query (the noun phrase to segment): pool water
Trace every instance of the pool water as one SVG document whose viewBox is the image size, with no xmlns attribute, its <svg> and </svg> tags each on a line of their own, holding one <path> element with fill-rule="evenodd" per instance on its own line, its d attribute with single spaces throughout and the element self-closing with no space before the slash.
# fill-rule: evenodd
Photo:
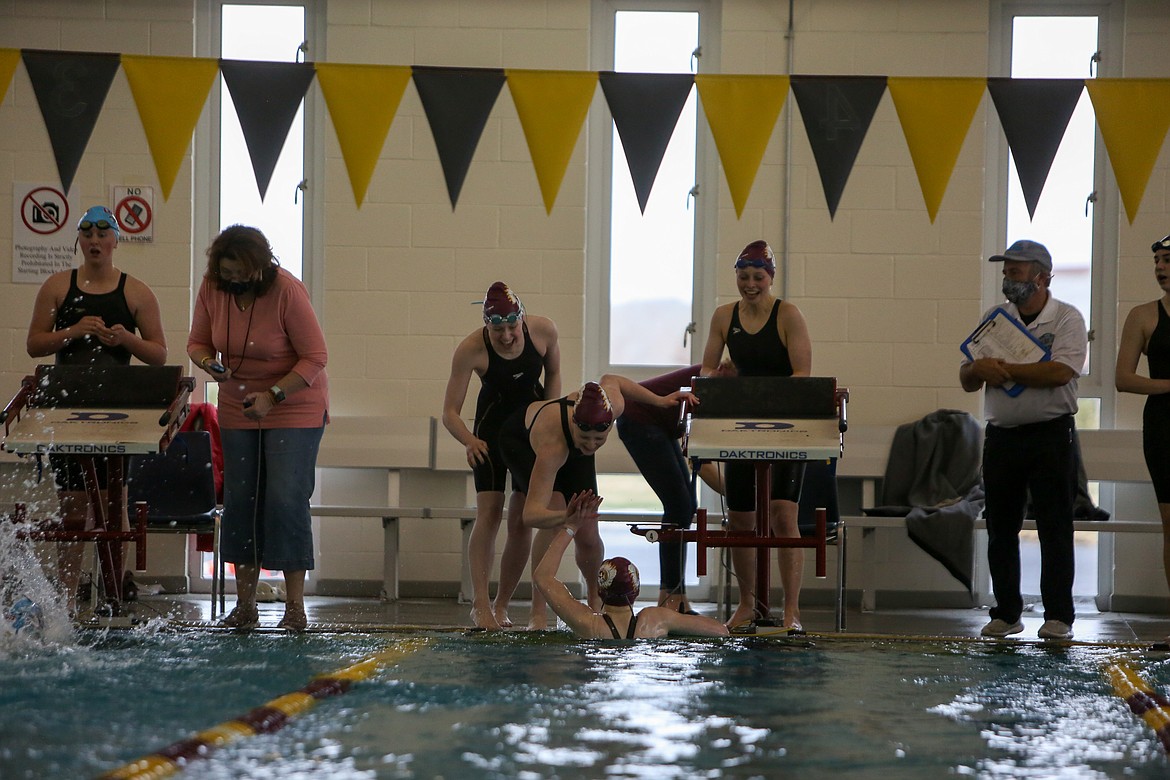
<svg viewBox="0 0 1170 780">
<path fill-rule="evenodd" d="M 563 633 L 430 634 L 426 645 L 339 697 L 325 700 L 275 733 L 243 739 L 189 765 L 185 778 L 605 778 L 894 777 L 1166 777 L 1170 764 L 1153 732 L 1112 693 L 1101 672 L 1102 663 L 1129 652 L 1086 646 L 1051 648 L 1025 643 L 907 642 L 826 638 L 619 642 L 581 641 Z M 403 639 L 395 634 L 236 634 L 174 631 L 161 622 L 130 633 L 83 633 L 78 644 L 0 655 L 0 778 L 87 777 L 106 771 L 239 715 Z M 1163 693 L 1170 678 L 1166 656 L 1129 654 L 1145 679 Z"/>
</svg>

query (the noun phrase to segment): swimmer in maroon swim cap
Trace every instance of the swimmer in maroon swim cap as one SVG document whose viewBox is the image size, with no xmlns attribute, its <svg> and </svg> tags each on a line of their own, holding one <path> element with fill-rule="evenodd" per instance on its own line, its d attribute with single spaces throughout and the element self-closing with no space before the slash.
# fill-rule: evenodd
<svg viewBox="0 0 1170 780">
<path fill-rule="evenodd" d="M 490 286 L 483 302 L 483 318 L 486 325 L 512 324 L 524 317 L 525 311 L 523 304 L 511 289 L 503 281 L 497 281 Z"/>
<path fill-rule="evenodd" d="M 717 620 L 696 614 L 685 614 L 671 608 L 656 606 L 646 607 L 635 614 L 633 606 L 639 594 L 640 578 L 636 566 L 625 557 L 615 557 L 602 562 L 593 578 L 601 604 L 596 610 L 575 599 L 564 584 L 556 578 L 563 554 L 578 530 L 571 522 L 559 529 L 534 573 L 534 583 L 555 612 L 575 634 L 588 638 L 632 639 L 661 637 L 669 635 L 708 636 L 727 636 L 728 628 Z M 601 499 L 594 496 L 586 504 L 594 504 Z"/>
<path fill-rule="evenodd" d="M 482 325 L 471 332 L 456 348 L 444 400 L 443 425 L 465 448 L 467 461 L 472 470 L 475 484 L 477 512 L 468 545 L 472 592 L 472 621 L 475 626 L 493 631 L 512 626 L 507 607 L 528 560 L 533 530 L 522 523 L 523 493 L 512 492 L 509 503 L 506 541 L 501 558 L 499 581 L 494 601 L 489 599 L 490 574 L 495 560 L 495 545 L 504 510 L 507 471 L 499 445 L 499 436 L 504 420 L 517 410 L 525 409 L 532 402 L 561 395 L 560 356 L 556 324 L 547 317 L 527 314 L 518 296 L 501 280 L 490 285 L 482 302 Z M 473 428 L 464 423 L 463 408 L 472 375 L 478 376 L 480 383 Z"/>
<path fill-rule="evenodd" d="M 635 565 L 625 557 L 617 556 L 603 561 L 598 571 L 598 579 L 599 595 L 604 605 L 612 606 L 632 606 L 637 599 L 640 591 L 639 573 Z"/>
<path fill-rule="evenodd" d="M 757 240 L 746 245 L 733 264 L 740 300 L 719 306 L 713 314 L 702 364 L 702 376 L 715 375 L 726 351 L 740 376 L 811 376 L 812 345 L 803 315 L 797 306 L 772 294 L 777 260 L 767 241 Z M 799 537 L 798 502 L 803 482 L 804 464 L 785 460 L 771 465 L 771 493 L 769 504 L 770 533 L 778 537 Z M 739 534 L 755 528 L 755 480 L 753 464 L 745 461 L 725 464 L 724 483 L 730 528 Z M 755 615 L 756 550 L 743 547 L 732 549 L 733 568 L 738 580 L 740 601 L 728 624 L 733 627 L 767 615 Z M 777 556 L 784 593 L 784 627 L 800 628 L 799 596 L 803 577 L 804 551 L 799 548 L 781 548 Z"/>
<path fill-rule="evenodd" d="M 597 382 L 588 382 L 578 391 L 578 398 L 573 410 L 573 420 L 581 431 L 607 432 L 615 418 L 612 407 L 604 389 Z"/>
<path fill-rule="evenodd" d="M 526 495 L 523 512 L 524 525 L 540 529 L 533 544 L 532 561 L 538 562 L 547 549 L 555 529 L 567 522 L 577 527 L 576 558 L 589 589 L 589 604 L 601 607 L 595 575 L 603 557 L 603 546 L 597 528 L 597 508 L 601 499 L 596 495 L 597 483 L 593 454 L 605 443 L 628 398 L 653 406 L 671 408 L 684 399 L 699 403 L 691 393 L 679 391 L 660 396 L 624 377 L 606 374 L 599 382 L 586 382 L 580 390 L 558 399 L 529 404 L 527 408 L 510 416 L 501 431 L 500 444 L 515 489 Z M 545 628 L 547 618 L 535 603 L 529 627 Z"/>
</svg>

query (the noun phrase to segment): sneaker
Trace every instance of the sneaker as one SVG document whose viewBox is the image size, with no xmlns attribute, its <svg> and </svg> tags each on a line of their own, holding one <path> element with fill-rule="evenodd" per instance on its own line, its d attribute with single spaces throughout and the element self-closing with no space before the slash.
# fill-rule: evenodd
<svg viewBox="0 0 1170 780">
<path fill-rule="evenodd" d="M 303 606 L 292 604 L 287 604 L 284 615 L 278 624 L 278 628 L 282 628 L 292 631 L 302 631 L 306 629 L 308 623 L 306 614 Z"/>
<path fill-rule="evenodd" d="M 1002 638 L 1019 633 L 1023 631 L 1023 624 L 1018 620 L 1011 624 L 1001 619 L 997 618 L 992 620 L 983 627 L 980 634 L 985 637 Z"/>
<path fill-rule="evenodd" d="M 221 627 L 241 629 L 245 630 L 254 628 L 259 625 L 259 619 L 258 610 L 254 604 L 248 605 L 237 603 L 236 607 L 220 622 Z"/>
<path fill-rule="evenodd" d="M 1071 626 L 1061 621 L 1055 620 L 1046 620 L 1038 631 L 1038 637 L 1044 639 L 1069 640 L 1073 639 L 1073 632 Z"/>
</svg>

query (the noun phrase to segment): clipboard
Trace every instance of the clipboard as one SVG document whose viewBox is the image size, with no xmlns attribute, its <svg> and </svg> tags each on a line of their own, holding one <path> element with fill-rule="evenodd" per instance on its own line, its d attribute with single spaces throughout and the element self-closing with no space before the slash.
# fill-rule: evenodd
<svg viewBox="0 0 1170 780">
<path fill-rule="evenodd" d="M 1001 307 L 996 307 L 960 346 L 961 350 L 967 358 L 973 361 L 982 358 L 996 358 L 1012 363 L 1030 363 L 1043 362 L 1051 359 L 1051 350 L 1034 337 L 1025 325 Z M 999 388 L 1014 398 L 1024 391 L 1025 386 L 1017 383 L 1010 383 Z"/>
</svg>

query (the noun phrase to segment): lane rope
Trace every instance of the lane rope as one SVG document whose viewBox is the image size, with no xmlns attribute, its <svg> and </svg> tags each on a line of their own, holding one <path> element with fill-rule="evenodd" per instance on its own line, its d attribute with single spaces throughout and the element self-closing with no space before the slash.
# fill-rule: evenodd
<svg viewBox="0 0 1170 780">
<path fill-rule="evenodd" d="M 1126 661 L 1109 662 L 1104 668 L 1104 672 L 1115 693 L 1126 702 L 1132 712 L 1142 718 L 1154 731 L 1166 752 L 1170 753 L 1170 701 L 1155 691 Z"/>
<path fill-rule="evenodd" d="M 219 747 L 259 734 L 269 734 L 278 731 L 290 720 L 311 709 L 318 701 L 345 693 L 356 683 L 367 679 L 383 668 L 395 664 L 426 646 L 429 640 L 425 638 L 413 638 L 400 641 L 345 668 L 315 677 L 303 688 L 272 700 L 232 720 L 219 724 L 99 776 L 101 780 L 154 780 L 171 776 L 181 771 L 192 761 L 207 757 Z"/>
</svg>

